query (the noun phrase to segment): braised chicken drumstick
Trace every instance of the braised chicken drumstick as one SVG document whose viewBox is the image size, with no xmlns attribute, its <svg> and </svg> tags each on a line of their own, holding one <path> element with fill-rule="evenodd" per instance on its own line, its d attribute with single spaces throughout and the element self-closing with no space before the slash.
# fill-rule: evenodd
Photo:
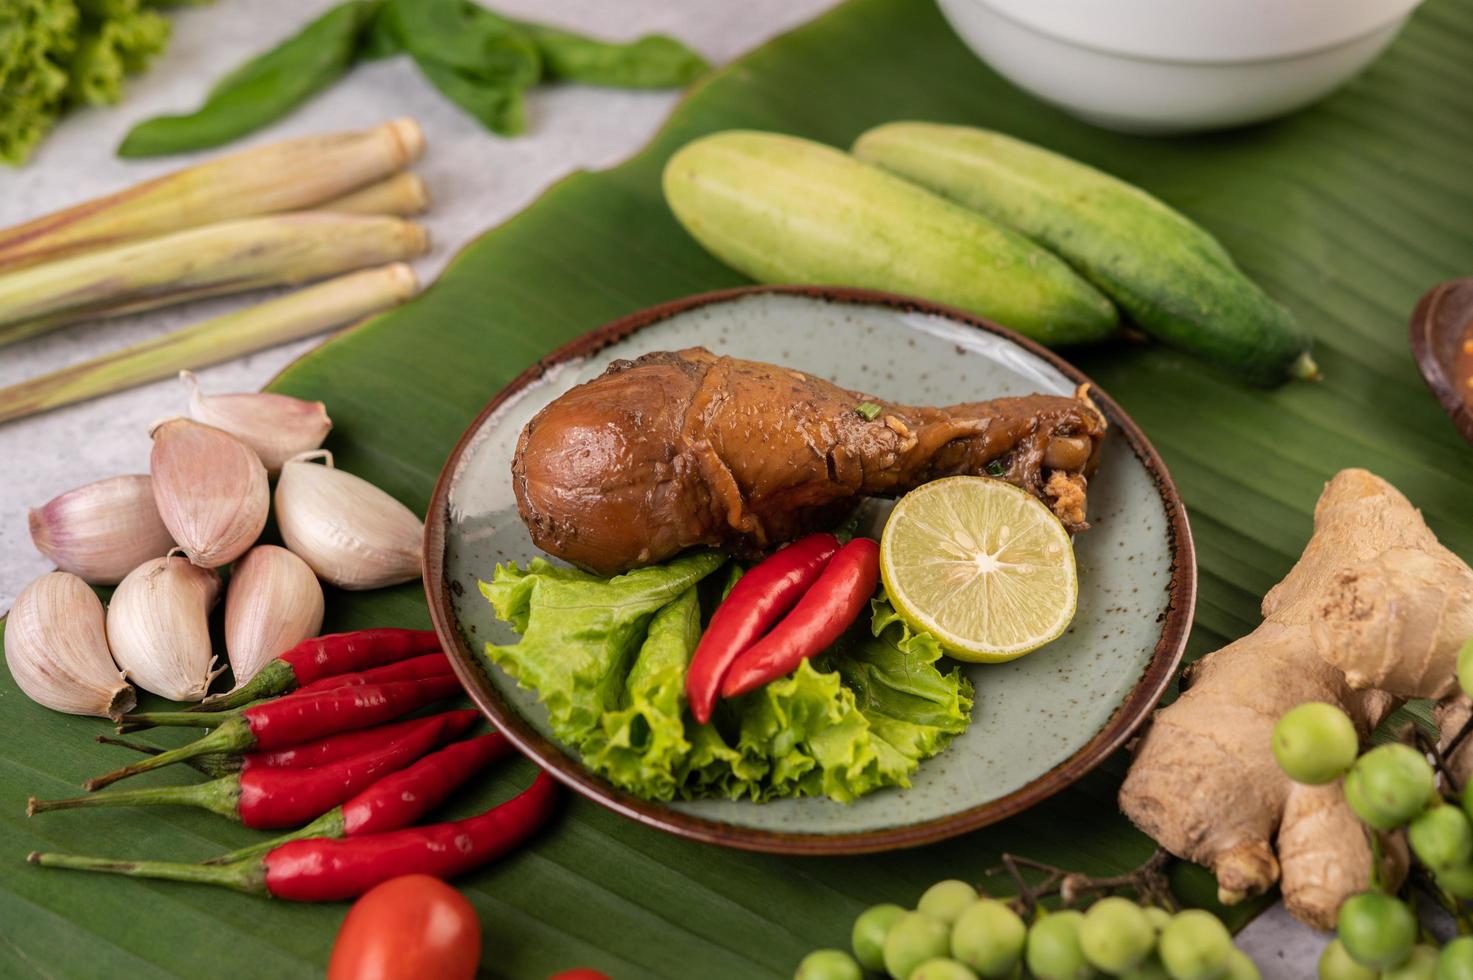
<svg viewBox="0 0 1473 980">
<path fill-rule="evenodd" d="M 935 408 L 891 404 L 785 367 L 727 357 L 696 348 L 614 362 L 602 375 L 559 396 L 525 425 L 512 463 L 518 510 L 539 549 L 603 575 L 665 560 L 692 546 L 722 546 L 740 553 L 757 553 L 839 520 L 864 496 L 895 496 L 941 476 L 994 474 L 1042 498 L 1072 532 L 1085 528 L 1085 486 L 1097 463 L 1106 421 L 1085 398 L 1033 395 Z M 879 411 L 858 410 L 867 401 Z"/>
</svg>

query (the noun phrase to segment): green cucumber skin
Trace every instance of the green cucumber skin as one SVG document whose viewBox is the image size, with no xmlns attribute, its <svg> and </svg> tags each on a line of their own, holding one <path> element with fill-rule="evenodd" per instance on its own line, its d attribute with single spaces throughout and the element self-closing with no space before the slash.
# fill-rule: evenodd
<svg viewBox="0 0 1473 980">
<path fill-rule="evenodd" d="M 1230 256 L 1209 233 L 1153 196 L 1105 173 L 1036 146 L 990 131 L 962 126 L 897 121 L 862 133 L 852 150 L 856 156 L 917 183 L 1011 227 L 1059 255 L 1116 302 L 1141 329 L 1160 340 L 1262 384 L 1277 384 L 1309 369 L 1309 338 L 1289 313 L 1236 268 Z"/>
<path fill-rule="evenodd" d="M 1118 312 L 1108 299 L 1054 255 L 1020 235 L 972 211 L 829 146 L 791 136 L 757 131 L 727 131 L 696 139 L 675 153 L 664 168 L 663 183 L 666 200 L 680 223 L 713 255 L 756 281 L 862 287 L 911 294 L 979 314 L 1050 346 L 1096 342 L 1117 334 Z"/>
</svg>

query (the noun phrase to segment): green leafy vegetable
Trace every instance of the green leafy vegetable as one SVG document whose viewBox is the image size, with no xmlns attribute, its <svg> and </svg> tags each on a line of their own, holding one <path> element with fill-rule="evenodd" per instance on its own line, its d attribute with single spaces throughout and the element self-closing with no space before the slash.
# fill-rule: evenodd
<svg viewBox="0 0 1473 980">
<path fill-rule="evenodd" d="M 721 555 L 708 551 L 607 579 L 534 559 L 524 571 L 514 563 L 497 568 L 492 582 L 480 586 L 500 617 L 522 635 L 518 643 L 506 646 L 487 645 L 487 656 L 541 696 L 558 737 L 580 745 L 597 726 L 605 712 L 620 708 L 634 654 L 640 649 L 654 614 L 724 563 Z"/>
<path fill-rule="evenodd" d="M 706 61 L 679 41 L 664 35 L 650 35 L 628 43 L 610 43 L 552 27 L 524 23 L 519 25 L 535 43 L 541 54 L 546 78 L 596 85 L 632 88 L 660 88 L 685 86 L 710 69 Z"/>
<path fill-rule="evenodd" d="M 440 91 L 493 132 L 510 136 L 525 131 L 524 91 L 538 82 L 543 67 L 537 45 L 512 22 L 465 0 L 388 0 L 381 11 L 371 46 L 376 57 L 396 50 L 410 53 L 420 70 Z"/>
<path fill-rule="evenodd" d="M 683 86 L 709 68 L 701 57 L 673 38 L 653 34 L 627 43 L 604 42 L 565 30 L 511 20 L 468 0 L 349 0 L 323 15 L 298 34 L 221 79 L 200 109 L 186 116 L 153 118 L 136 126 L 118 150 L 122 156 L 145 156 L 217 146 L 277 120 L 334 80 L 358 60 L 408 54 L 431 83 L 489 130 L 507 136 L 526 130 L 525 92 L 542 80 L 564 80 L 599 85 L 645 88 Z"/>
<path fill-rule="evenodd" d="M 700 634 L 701 610 L 695 583 L 715 570 L 721 559 L 707 553 L 606 580 L 536 560 L 525 573 L 514 565 L 501 567 L 481 590 L 523 639 L 514 646 L 487 646 L 488 657 L 538 694 L 547 707 L 556 738 L 580 749 L 585 764 L 623 788 L 649 799 L 720 797 L 765 800 L 789 796 L 826 796 L 845 803 L 883 786 L 906 786 L 919 762 L 936 753 L 967 726 L 972 702 L 970 683 L 956 670 L 944 675 L 935 667 L 942 650 L 932 636 L 911 633 L 885 600 L 875 600 L 868 629 L 856 626 L 832 651 L 802 664 L 792 675 L 722 706 L 712 724 L 698 725 L 685 713 L 684 678 Z"/>
<path fill-rule="evenodd" d="M 329 10 L 287 41 L 244 64 L 217 82 L 200 108 L 188 115 L 155 117 L 138 124 L 127 135 L 117 151 L 123 157 L 151 156 L 211 147 L 226 143 L 276 120 L 340 77 L 355 60 L 361 37 L 380 7 L 376 0 L 350 0 Z"/>
<path fill-rule="evenodd" d="M 867 401 L 859 404 L 856 408 L 856 412 L 865 419 L 871 421 L 878 417 L 882 409 L 880 405 Z"/>
<path fill-rule="evenodd" d="M 169 34 L 169 21 L 144 7 L 139 0 L 0 0 L 0 162 L 22 164 L 61 113 L 78 104 L 113 104 L 121 98 L 124 76 L 141 71 L 165 47 Z"/>
<path fill-rule="evenodd" d="M 582 748 L 589 765 L 620 786 L 637 788 L 651 799 L 668 800 L 676 794 L 678 765 L 692 747 L 686 739 L 682 714 L 686 670 L 701 631 L 701 611 L 695 587 L 656 613 L 626 681 L 622 708 L 605 714 Z"/>
<path fill-rule="evenodd" d="M 736 747 L 743 759 L 723 782 L 730 796 L 746 793 L 759 800 L 792 795 L 825 795 L 845 803 L 884 786 L 907 786 L 920 761 L 938 753 L 969 724 L 973 689 L 958 669 L 944 675 L 935 667 L 942 650 L 933 636 L 911 633 L 886 600 L 872 602 L 870 629 L 855 628 L 830 652 L 802 664 L 793 675 L 748 695 L 734 705 L 741 722 Z"/>
<path fill-rule="evenodd" d="M 153 57 L 163 51 L 171 30 L 168 21 L 158 14 L 140 9 L 137 0 L 77 0 L 82 17 L 77 47 L 69 65 L 68 97 L 73 103 L 111 104 L 119 101 L 124 75 L 142 71 Z"/>
</svg>

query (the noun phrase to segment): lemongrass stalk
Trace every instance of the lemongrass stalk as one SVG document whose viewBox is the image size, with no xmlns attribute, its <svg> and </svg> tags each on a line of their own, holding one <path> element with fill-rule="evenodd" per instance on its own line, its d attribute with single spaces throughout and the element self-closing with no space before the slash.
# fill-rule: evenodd
<svg viewBox="0 0 1473 980">
<path fill-rule="evenodd" d="M 419 214 L 427 210 L 431 201 L 427 187 L 418 175 L 406 171 L 319 205 L 318 210 L 352 214 L 374 214 L 408 216 Z"/>
<path fill-rule="evenodd" d="M 399 263 L 337 277 L 239 312 L 229 314 L 0 390 L 0 423 L 176 375 L 179 371 L 199 368 L 326 331 L 402 303 L 417 292 L 417 278 L 409 266 Z"/>
<path fill-rule="evenodd" d="M 0 273 L 91 250 L 232 219 L 286 211 L 308 209 L 381 180 L 411 164 L 424 150 L 424 135 L 413 119 L 403 118 L 364 130 L 346 131 L 289 140 L 235 153 L 0 231 Z"/>
<path fill-rule="evenodd" d="M 45 332 L 70 322 L 155 308 L 201 297 L 228 294 L 270 286 L 299 284 L 355 269 L 422 255 L 429 245 L 423 227 L 394 217 L 305 212 L 244 219 L 223 223 L 89 253 L 0 276 L 0 345 Z"/>
</svg>

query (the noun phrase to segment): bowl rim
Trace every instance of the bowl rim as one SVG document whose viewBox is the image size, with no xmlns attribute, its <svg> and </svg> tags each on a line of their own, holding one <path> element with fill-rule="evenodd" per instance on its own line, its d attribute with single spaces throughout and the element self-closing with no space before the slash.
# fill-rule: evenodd
<svg viewBox="0 0 1473 980">
<path fill-rule="evenodd" d="M 1036 5 L 1023 0 L 937 0 L 943 11 L 954 5 L 982 7 L 1020 28 L 1069 46 L 1096 53 L 1135 61 L 1185 66 L 1216 67 L 1249 66 L 1306 58 L 1363 41 L 1408 19 L 1425 0 L 1397 0 L 1380 16 L 1353 19 L 1336 31 L 1312 41 L 1269 46 L 1260 51 L 1240 51 L 1222 54 L 1186 54 L 1170 50 L 1165 42 L 1128 44 L 1090 37 L 1086 31 L 1065 27 L 1059 20 L 1056 9 L 1048 4 Z"/>
<path fill-rule="evenodd" d="M 1425 382 L 1461 436 L 1469 443 L 1473 443 L 1473 411 L 1458 390 L 1456 379 L 1449 376 L 1438 350 L 1438 338 L 1435 334 L 1442 306 L 1451 294 L 1465 291 L 1473 294 L 1473 276 L 1442 282 L 1429 290 L 1418 300 L 1410 319 L 1410 344 L 1414 359 Z"/>
<path fill-rule="evenodd" d="M 1085 375 L 1051 351 L 995 323 L 951 307 L 893 293 L 845 287 L 797 285 L 759 285 L 704 292 L 664 302 L 613 320 L 563 345 L 526 368 L 491 399 L 464 432 L 439 473 L 426 516 L 423 580 L 432 622 L 456 674 L 473 702 L 517 749 L 582 796 L 636 822 L 688 839 L 749 851 L 797 855 L 854 855 L 921 846 L 975 830 L 1025 811 L 1076 782 L 1127 743 L 1150 716 L 1176 674 L 1192 626 L 1197 590 L 1195 548 L 1184 505 L 1160 456 L 1129 416 Z M 957 813 L 907 825 L 836 834 L 786 832 L 742 827 L 678 811 L 665 804 L 648 801 L 621 790 L 585 768 L 537 730 L 491 685 L 483 657 L 472 650 L 457 625 L 445 571 L 450 491 L 463 456 L 495 413 L 556 367 L 585 358 L 639 331 L 695 309 L 758 295 L 798 296 L 832 303 L 887 307 L 904 312 L 939 316 L 1001 337 L 1040 357 L 1078 385 L 1089 385 L 1090 396 L 1149 472 L 1168 517 L 1167 529 L 1172 561 L 1160 636 L 1143 673 L 1102 727 L 1070 757 L 1012 792 Z"/>
</svg>

